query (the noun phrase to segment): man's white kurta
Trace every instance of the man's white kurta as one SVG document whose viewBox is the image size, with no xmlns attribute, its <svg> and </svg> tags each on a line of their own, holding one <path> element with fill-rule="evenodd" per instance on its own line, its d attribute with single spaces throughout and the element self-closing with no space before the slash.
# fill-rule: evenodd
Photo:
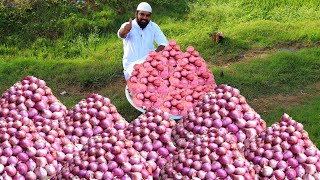
<svg viewBox="0 0 320 180">
<path fill-rule="evenodd" d="M 168 41 L 158 25 L 154 22 L 150 21 L 148 25 L 142 30 L 138 24 L 137 23 L 135 18 L 133 21 L 132 19 L 132 28 L 125 38 L 122 38 L 123 40 L 124 49 L 123 60 L 123 64 L 124 72 L 126 80 L 130 77 L 130 74 L 132 70 L 133 65 L 145 58 L 148 54 L 150 50 L 155 50 L 154 41 L 158 46 L 162 45 L 166 46 L 168 43 Z M 129 22 L 127 22 L 123 24 L 122 25 L 118 31 L 118 37 L 121 38 L 119 33 L 122 28 Z"/>
</svg>

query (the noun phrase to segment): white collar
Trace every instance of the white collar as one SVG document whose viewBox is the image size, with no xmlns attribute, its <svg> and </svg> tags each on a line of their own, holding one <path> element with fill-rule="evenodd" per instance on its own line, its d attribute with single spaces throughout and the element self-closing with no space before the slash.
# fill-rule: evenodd
<svg viewBox="0 0 320 180">
<path fill-rule="evenodd" d="M 134 19 L 132 24 L 136 26 L 137 26 L 142 30 L 146 29 L 146 28 L 150 26 L 148 25 L 150 25 L 152 21 L 150 20 L 148 24 L 144 29 L 140 28 L 140 27 L 137 22 L 137 18 Z"/>
</svg>

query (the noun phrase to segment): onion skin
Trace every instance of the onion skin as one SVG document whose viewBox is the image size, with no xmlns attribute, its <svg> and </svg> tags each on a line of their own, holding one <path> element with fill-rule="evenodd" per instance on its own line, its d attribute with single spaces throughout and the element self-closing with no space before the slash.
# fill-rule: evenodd
<svg viewBox="0 0 320 180">
<path fill-rule="evenodd" d="M 317 172 L 315 164 L 320 160 L 316 154 L 316 150 L 312 147 L 316 147 L 310 142 L 309 136 L 303 136 L 304 133 L 303 126 L 294 120 L 286 114 L 281 117 L 280 121 L 273 124 L 264 131 L 262 131 L 255 139 L 246 139 L 244 143 L 246 148 L 244 154 L 254 164 L 254 169 L 258 175 L 259 172 L 260 178 L 292 179 L 298 179 L 300 178 L 305 179 L 309 178 L 307 174 L 313 174 Z M 259 158 L 256 156 L 251 155 L 259 155 Z"/>
<path fill-rule="evenodd" d="M 148 108 L 145 113 L 141 115 L 136 119 L 130 123 L 126 131 L 125 132 L 127 137 L 135 142 L 133 146 L 135 150 L 139 151 L 141 156 L 147 160 L 149 164 L 153 164 L 152 169 L 154 178 L 159 178 L 160 168 L 163 168 L 172 155 L 171 153 L 175 151 L 176 147 L 172 144 L 171 135 L 172 128 L 176 125 L 175 121 L 171 119 L 169 115 L 161 110 L 156 108 Z M 140 165 L 136 165 L 138 162 L 136 158 L 130 161 L 133 171 L 139 171 L 143 167 Z M 142 173 L 145 174 L 145 172 Z"/>
<path fill-rule="evenodd" d="M 53 96 L 52 91 L 47 87 L 44 81 L 32 76 L 27 76 L 16 83 L 7 91 L 6 95 L 1 98 L 0 108 L 1 112 L 4 104 L 2 102 L 13 102 L 7 107 L 12 111 L 1 113 L 1 117 L 0 122 L 7 122 L 7 124 L 0 123 L 0 129 L 7 129 L 10 137 L 7 141 L 12 149 L 11 157 L 7 159 L 8 163 L 15 164 L 16 171 L 15 175 L 8 165 L 10 173 L 8 174 L 14 179 L 20 179 L 24 178 L 31 179 L 40 179 L 50 172 L 51 175 L 56 176 L 56 172 L 58 172 L 59 164 L 56 159 L 57 158 L 56 151 L 62 150 L 58 148 L 72 142 L 67 140 L 62 129 L 59 129 L 59 122 L 66 114 L 67 110 L 65 106 L 59 102 L 57 98 Z M 45 168 L 48 163 L 52 164 L 48 169 L 48 173 Z M 5 140 L 3 147 L 7 145 Z M 5 154 L 9 153 L 6 149 Z M 62 161 L 65 159 L 59 159 Z"/>
<path fill-rule="evenodd" d="M 213 127 L 207 127 L 204 122 L 206 121 L 206 114 L 204 110 L 210 111 L 210 107 L 204 104 L 211 102 L 209 96 L 205 96 L 203 101 L 199 101 L 198 105 L 193 111 L 189 111 L 189 116 L 180 120 L 173 131 L 173 139 L 178 147 L 176 152 L 160 172 L 160 177 L 171 178 L 199 178 L 199 179 L 208 177 L 223 178 L 229 179 L 236 178 L 241 179 L 246 173 L 249 179 L 254 177 L 254 171 L 247 160 L 245 160 L 243 156 L 239 151 L 235 143 L 237 139 L 236 135 L 231 133 L 226 127 L 232 123 L 231 117 L 229 123 L 224 123 L 228 125 L 223 128 L 223 122 L 219 116 L 218 116 L 210 121 L 216 121 L 212 123 Z M 234 129 L 230 125 L 229 130 Z M 220 127 L 217 129 L 214 125 Z M 221 105 L 225 103 L 221 101 Z"/>
<path fill-rule="evenodd" d="M 126 122 L 109 99 L 97 94 L 91 94 L 76 105 L 70 112 L 54 97 L 44 81 L 31 76 L 26 77 L 5 92 L 0 102 L 0 129 L 2 146 L 0 150 L 0 174 L 6 178 L 20 179 L 24 177 L 28 179 L 40 179 L 58 176 L 62 179 L 74 175 L 86 179 L 94 178 L 98 179 L 120 177 L 124 179 L 167 178 L 216 178 L 235 179 L 252 178 L 257 175 L 262 179 L 312 179 L 320 176 L 319 151 L 310 139 L 302 124 L 297 122 L 286 114 L 282 116 L 280 121 L 266 129 L 266 124 L 261 118 L 248 104 L 238 89 L 224 84 L 216 87 L 212 76 L 205 67 L 204 61 L 192 47 L 188 47 L 187 53 L 182 53 L 177 43 L 171 41 L 164 57 L 155 52 L 151 52 L 147 63 L 143 65 L 148 72 L 139 72 L 139 65 L 135 66 L 135 83 L 141 86 L 132 91 L 139 103 L 147 107 L 159 107 L 146 109 L 146 113 L 140 116 L 132 123 Z M 170 118 L 169 112 L 175 115 L 185 115 L 178 123 Z M 158 100 L 160 99 L 166 102 L 163 110 Z M 160 91 L 156 94 L 150 90 Z M 170 65 L 169 59 L 175 63 Z M 191 86 L 191 90 L 185 87 Z M 249 161 L 255 165 L 250 165 Z"/>
<path fill-rule="evenodd" d="M 152 145 L 151 140 L 148 136 L 152 131 L 140 127 L 149 127 L 146 125 L 142 126 L 142 123 L 135 123 L 141 128 L 135 128 L 131 135 L 125 134 L 128 124 L 117 112 L 114 106 L 109 105 L 110 109 L 109 113 L 114 112 L 114 113 L 106 115 L 110 126 L 101 127 L 100 133 L 95 133 L 82 142 L 83 147 L 80 153 L 80 158 L 76 158 L 70 159 L 72 165 L 70 171 L 74 173 L 78 176 L 86 179 L 95 178 L 100 178 L 111 179 L 114 177 L 130 178 L 139 177 L 148 178 L 152 177 L 152 171 L 148 169 L 147 161 L 146 159 L 149 151 L 150 153 L 149 158 L 156 157 L 156 151 L 152 151 Z M 87 103 L 82 105 L 85 107 L 95 101 L 96 96 L 91 96 L 85 100 Z M 146 157 L 142 157 L 134 148 L 140 149 L 142 155 L 144 153 Z M 68 148 L 64 150 L 68 152 L 73 150 Z M 154 128 L 158 126 L 150 126 Z M 128 140 L 131 136 L 132 140 Z M 96 104 L 96 106 L 103 106 Z M 88 120 L 84 119 L 87 123 Z"/>
</svg>

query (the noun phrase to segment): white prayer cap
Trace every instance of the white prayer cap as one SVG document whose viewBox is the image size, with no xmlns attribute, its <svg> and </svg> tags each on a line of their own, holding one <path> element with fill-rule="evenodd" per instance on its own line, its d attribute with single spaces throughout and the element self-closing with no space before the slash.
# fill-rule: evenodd
<svg viewBox="0 0 320 180">
<path fill-rule="evenodd" d="M 152 12 L 152 9 L 150 5 L 146 2 L 142 2 L 138 5 L 137 10 L 137 11 L 141 11 Z"/>
</svg>

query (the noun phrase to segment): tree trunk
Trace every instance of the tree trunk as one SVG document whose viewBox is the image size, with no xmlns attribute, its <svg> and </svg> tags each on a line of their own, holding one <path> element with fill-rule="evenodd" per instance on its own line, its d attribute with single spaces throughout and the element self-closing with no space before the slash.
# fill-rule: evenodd
<svg viewBox="0 0 320 180">
<path fill-rule="evenodd" d="M 87 16 L 88 14 L 88 9 L 91 8 L 95 11 L 97 10 L 97 8 L 96 4 L 94 0 L 86 0 L 85 6 L 82 8 L 82 11 L 83 15 Z"/>
<path fill-rule="evenodd" d="M 86 0 L 86 4 L 90 6 L 88 7 L 91 7 L 95 12 L 97 9 L 97 8 L 96 4 L 94 0 Z"/>
</svg>

